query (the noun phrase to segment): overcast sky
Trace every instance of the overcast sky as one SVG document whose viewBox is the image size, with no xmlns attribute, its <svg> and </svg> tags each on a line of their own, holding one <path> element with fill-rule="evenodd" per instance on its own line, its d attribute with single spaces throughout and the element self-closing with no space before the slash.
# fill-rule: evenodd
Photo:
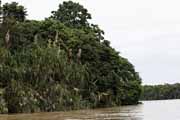
<svg viewBox="0 0 180 120">
<path fill-rule="evenodd" d="M 106 39 L 110 40 L 113 47 L 117 50 L 121 52 L 121 55 L 129 59 L 130 62 L 134 65 L 137 72 L 139 72 L 144 84 L 156 84 L 171 83 L 175 83 L 180 81 L 180 20 L 180 13 L 179 0 L 72 0 L 78 2 L 84 5 L 85 9 L 86 7 L 92 15 L 93 19 L 93 23 L 97 24 L 105 31 L 105 35 Z M 18 2 L 26 7 L 29 15 L 28 18 L 33 19 L 41 20 L 49 16 L 52 10 L 56 10 L 58 8 L 58 4 L 64 0 L 1 0 L 4 2 L 9 2 L 14 1 Z"/>
</svg>

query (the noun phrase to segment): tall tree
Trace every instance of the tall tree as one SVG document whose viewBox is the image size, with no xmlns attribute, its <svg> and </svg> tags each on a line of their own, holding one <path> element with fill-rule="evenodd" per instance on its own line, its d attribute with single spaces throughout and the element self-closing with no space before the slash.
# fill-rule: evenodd
<svg viewBox="0 0 180 120">
<path fill-rule="evenodd" d="M 92 32 L 96 34 L 97 40 L 104 40 L 103 34 L 104 36 L 104 31 L 100 29 L 98 25 L 92 24 L 87 20 L 89 20 L 91 19 L 91 15 L 88 11 L 88 10 L 78 3 L 77 3 L 70 1 L 66 1 L 59 5 L 59 9 L 56 11 L 52 11 L 52 16 L 49 18 L 52 18 L 56 20 L 58 20 L 64 24 L 69 27 L 81 29 L 84 29 L 87 33 Z"/>
<path fill-rule="evenodd" d="M 17 4 L 19 3 L 13 2 L 11 3 L 6 3 L 2 6 L 0 10 L 1 16 L 1 21 L 2 23 L 0 29 L 0 37 L 5 40 L 4 41 L 5 46 L 9 46 L 8 49 L 10 46 L 10 44 L 12 40 L 11 37 L 12 39 L 11 33 L 13 26 L 18 22 L 24 22 L 27 14 L 25 13 L 27 13 L 25 8 L 24 7 L 24 6 Z"/>
<path fill-rule="evenodd" d="M 62 2 L 64 3 L 59 5 L 59 9 L 56 11 L 52 11 L 52 16 L 50 17 L 58 20 L 66 25 L 70 27 L 76 27 L 89 26 L 88 19 L 91 19 L 91 14 L 87 12 L 89 11 L 83 7 L 83 6 L 78 3 L 75 3 L 71 1 L 67 1 L 69 2 Z"/>
<path fill-rule="evenodd" d="M 25 8 L 24 7 L 24 6 L 17 4 L 19 3 L 13 2 L 11 3 L 5 3 L 2 8 L 2 12 L 3 20 L 6 21 L 8 19 L 13 19 L 17 21 L 22 22 L 25 20 L 27 13 Z"/>
</svg>

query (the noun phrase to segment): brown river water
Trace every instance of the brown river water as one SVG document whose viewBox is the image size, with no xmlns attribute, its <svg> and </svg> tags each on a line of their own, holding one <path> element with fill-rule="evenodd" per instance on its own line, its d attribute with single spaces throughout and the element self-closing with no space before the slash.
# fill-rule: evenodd
<svg viewBox="0 0 180 120">
<path fill-rule="evenodd" d="M 62 112 L 44 113 L 27 114 L 7 115 L 0 115 L 0 120 L 180 120 L 180 100 L 166 100 L 162 101 L 143 101 L 143 104 L 134 106 L 127 106 L 111 108 L 96 109 L 90 110 L 83 110 L 66 112 Z"/>
</svg>

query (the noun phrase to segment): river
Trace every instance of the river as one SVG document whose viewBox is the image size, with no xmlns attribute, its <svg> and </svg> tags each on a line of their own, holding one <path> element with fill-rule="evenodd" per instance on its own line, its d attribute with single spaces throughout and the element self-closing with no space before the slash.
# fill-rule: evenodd
<svg viewBox="0 0 180 120">
<path fill-rule="evenodd" d="M 164 100 L 160 101 L 143 101 L 143 104 L 132 106 L 127 106 L 111 108 L 98 109 L 92 110 L 83 110 L 67 112 L 63 112 L 43 113 L 27 114 L 7 115 L 0 115 L 0 120 L 180 120 L 180 100 Z"/>
</svg>

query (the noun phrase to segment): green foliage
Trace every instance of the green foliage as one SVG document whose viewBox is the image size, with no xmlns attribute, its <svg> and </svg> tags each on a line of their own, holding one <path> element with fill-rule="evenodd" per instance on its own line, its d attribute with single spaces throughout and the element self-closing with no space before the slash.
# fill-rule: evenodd
<svg viewBox="0 0 180 120">
<path fill-rule="evenodd" d="M 40 111 L 38 107 L 38 102 L 36 96 L 37 92 L 32 89 L 28 87 L 26 87 L 26 85 L 22 83 L 20 82 L 22 81 L 12 80 L 11 80 L 6 88 L 5 97 L 7 104 L 8 112 L 11 113 L 21 113 L 34 112 L 38 112 Z"/>
<path fill-rule="evenodd" d="M 8 113 L 7 103 L 6 102 L 4 98 L 4 92 L 5 94 L 4 89 L 0 89 L 0 113 Z"/>
<path fill-rule="evenodd" d="M 57 11 L 53 11 L 52 14 L 54 14 L 50 17 L 57 20 L 58 20 L 63 23 L 69 27 L 76 27 L 78 28 L 84 26 L 89 26 L 88 19 L 91 19 L 91 15 L 89 14 L 87 9 L 86 9 L 81 5 L 79 3 L 75 3 L 71 1 L 67 1 L 69 2 L 62 2 L 64 3 L 59 5 L 59 9 Z"/>
<path fill-rule="evenodd" d="M 110 46 L 110 42 L 103 37 L 104 32 L 96 25 L 88 23 L 88 20 L 91 16 L 85 8 L 77 3 L 69 1 L 59 5 L 58 11 L 54 12 L 52 17 L 42 21 L 28 20 L 22 21 L 16 18 L 16 19 L 12 26 L 8 28 L 10 31 L 10 41 L 11 45 L 8 49 L 4 47 L 4 36 L 0 34 L 0 89 L 4 90 L 2 97 L 3 105 L 3 110 L 0 108 L 1 113 L 8 111 L 9 113 L 26 112 L 53 111 L 78 109 L 83 108 L 90 108 L 122 105 L 133 104 L 137 104 L 141 93 L 141 80 L 133 65 L 126 59 L 120 56 L 118 52 Z M 7 30 L 6 25 L 0 28 L 3 32 Z M 11 12 L 16 15 L 19 15 L 14 8 Z M 7 26 L 10 26 L 11 22 L 7 22 Z"/>
<path fill-rule="evenodd" d="M 1 7 L 0 8 L 0 38 L 1 42 L 0 44 L 5 44 L 6 46 L 10 46 L 11 42 L 9 40 L 5 40 L 7 33 L 12 33 L 12 31 L 11 31 L 16 23 L 22 22 L 25 21 L 26 15 L 26 11 L 24 7 L 15 2 L 11 2 L 13 3 L 6 3 Z M 1 41 L 4 40 L 3 42 Z"/>
<path fill-rule="evenodd" d="M 141 99 L 144 100 L 159 100 L 174 99 L 180 99 L 180 84 L 178 83 L 174 84 L 170 85 L 172 84 L 157 85 L 147 85 L 143 86 Z"/>
<path fill-rule="evenodd" d="M 60 21 L 62 23 L 67 26 L 71 28 L 75 28 L 82 29 L 87 33 L 92 32 L 98 37 L 98 40 L 102 40 L 104 39 L 103 34 L 104 36 L 104 31 L 100 29 L 98 25 L 93 24 L 89 23 L 90 18 L 91 20 L 91 15 L 88 11 L 88 10 L 78 3 L 77 3 L 70 1 L 66 1 L 62 3 L 64 4 L 59 4 L 59 9 L 56 11 L 52 11 L 52 16 L 49 18 L 54 19 Z"/>
<path fill-rule="evenodd" d="M 32 48 L 31 50 L 13 54 L 8 56 L 7 59 L 5 56 L 5 61 L 1 64 L 2 68 L 0 74 L 1 74 L 0 79 L 5 81 L 1 85 L 5 90 L 5 99 L 7 103 L 9 113 L 26 112 L 51 111 L 60 110 L 75 109 L 83 107 L 82 103 L 82 94 L 84 93 L 79 93 L 81 89 L 84 89 L 84 84 L 87 82 L 85 81 L 88 76 L 86 72 L 86 67 L 85 66 L 74 63 L 69 64 L 65 55 L 63 51 L 59 51 L 59 49 L 55 48 L 42 48 L 38 47 L 36 48 Z"/>
<path fill-rule="evenodd" d="M 25 19 L 26 15 L 26 11 L 24 7 L 20 5 L 17 4 L 19 3 L 13 2 L 11 3 L 7 3 L 3 5 L 2 10 L 2 15 L 5 22 L 7 19 L 15 19 L 16 21 L 23 22 Z"/>
<path fill-rule="evenodd" d="M 11 43 L 11 51 L 18 51 L 23 49 L 27 49 L 31 47 L 32 47 L 32 46 L 35 41 L 35 37 L 36 33 L 41 32 L 40 30 L 41 22 L 37 21 L 33 21 L 33 20 L 31 21 L 27 21 L 20 23 L 15 24 L 11 29 L 11 35 L 10 39 Z"/>
</svg>

